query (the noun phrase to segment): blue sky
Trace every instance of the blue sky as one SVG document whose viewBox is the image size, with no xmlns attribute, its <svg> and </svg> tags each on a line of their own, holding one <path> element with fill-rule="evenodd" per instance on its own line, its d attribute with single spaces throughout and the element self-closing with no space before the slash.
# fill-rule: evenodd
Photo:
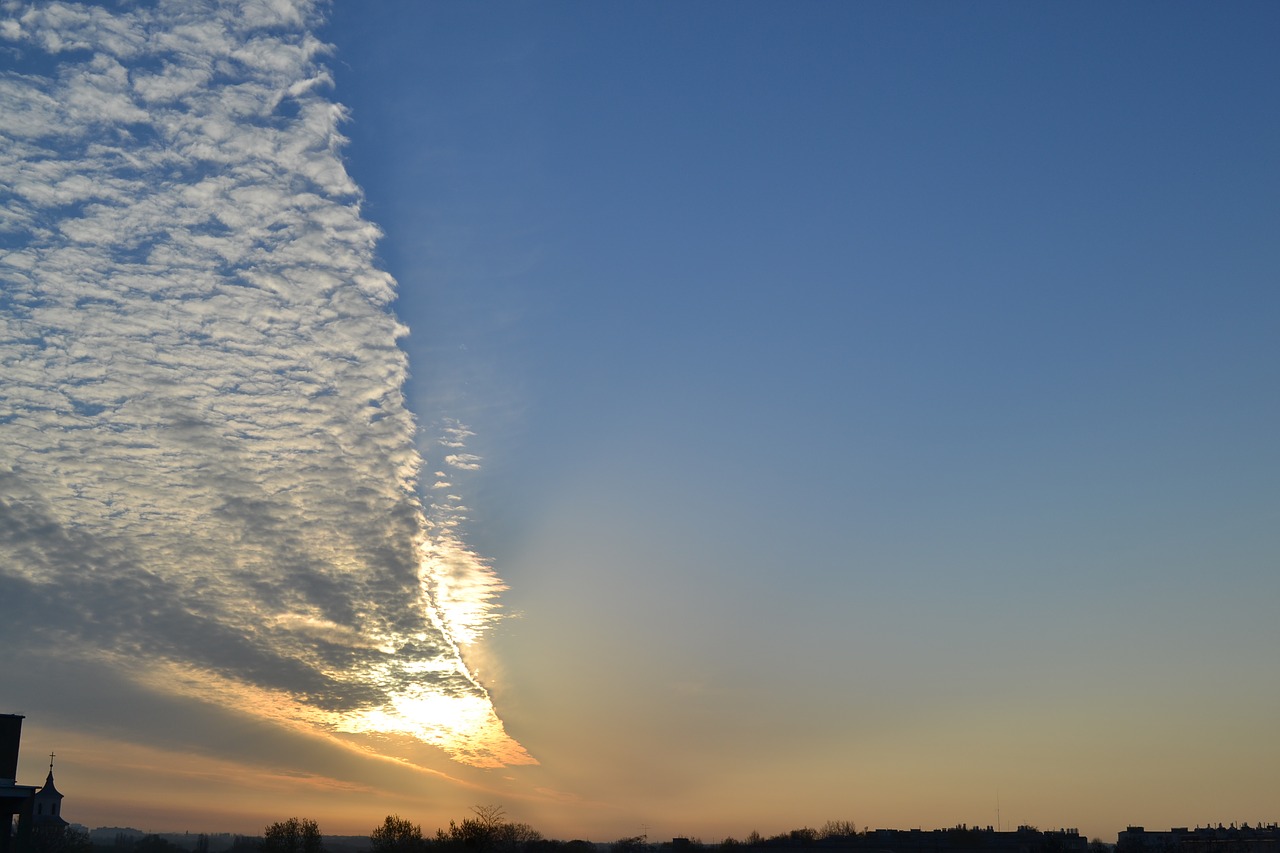
<svg viewBox="0 0 1280 853">
<path fill-rule="evenodd" d="M 499 630 L 499 705 L 550 774 L 572 764 L 582 785 L 596 778 L 585 754 L 616 738 L 634 741 L 610 757 L 700 803 L 745 761 L 800 791 L 772 821 L 816 821 L 848 802 L 849 818 L 900 824 L 983 820 L 1000 784 L 1024 797 L 1028 823 L 1167 821 L 1209 795 L 1189 778 L 1139 804 L 1126 771 L 1176 755 L 1226 724 L 1219 705 L 1179 712 L 1155 744 L 1139 735 L 1192 682 L 1208 695 L 1244 689 L 1242 737 L 1277 707 L 1268 609 L 1276 599 L 1275 387 L 1277 116 L 1269 108 L 1276 12 L 1264 4 L 702 4 L 338 6 L 333 17 L 338 97 L 352 107 L 350 166 L 386 236 L 379 251 L 400 284 L 418 412 L 439 405 L 469 423 L 485 465 L 468 484 L 469 538 L 511 585 L 502 602 L 523 617 Z M 858 758 L 882 739 L 912 768 L 925 742 L 953 798 L 915 777 L 868 810 L 861 787 L 818 794 L 832 763 L 864 785 L 892 771 L 893 757 Z M 1117 790 L 1083 782 L 1066 797 L 1025 764 L 1073 777 L 1085 772 L 1129 779 Z M 537 745 L 548 715 L 571 719 L 553 732 L 605 730 L 591 746 Z M 1192 762 L 1247 770 L 1251 762 L 1214 744 Z M 993 757 L 968 756 L 975 740 L 993 744 Z M 887 734 L 885 717 L 920 721 Z"/>
<path fill-rule="evenodd" d="M 1124 825 L 1275 820 L 1277 530 L 1279 117 L 1273 107 L 1280 12 L 1270 3 L 704 3 L 209 2 L 194 6 L 0 5 L 3 226 L 0 545 L 6 628 L 43 663 L 0 670 L 12 710 L 28 714 L 23 772 L 35 779 L 47 742 L 67 762 L 58 786 L 102 823 L 254 832 L 280 808 L 327 816 L 327 831 L 366 832 L 392 810 L 432 828 L 488 802 L 556 837 L 764 835 L 831 819 L 898 827 L 996 823 L 1072 826 L 1110 841 Z M 94 684 L 100 718 L 86 718 L 70 684 Z M 108 789 L 122 778 L 145 793 L 145 807 Z"/>
<path fill-rule="evenodd" d="M 1275 194 L 1275 119 L 1263 108 L 1270 79 L 1265 6 L 1148 8 L 819 4 L 631 8 L 426 6 L 415 13 L 380 3 L 369 9 L 335 8 L 339 93 L 352 108 L 350 167 L 369 195 L 365 212 L 388 232 L 379 250 L 403 285 L 397 308 L 413 328 L 414 396 L 459 406 L 486 443 L 504 439 L 503 488 L 475 512 L 502 512 L 473 531 L 480 538 L 513 514 L 501 494 L 526 481 L 535 492 L 597 442 L 626 432 L 644 469 L 667 463 L 695 482 L 735 476 L 802 494 L 883 494 L 915 482 L 1002 493 L 1006 479 L 1040 467 L 1064 499 L 1118 464 L 1170 469 L 1259 444 L 1271 423 L 1266 401 L 1248 393 L 1272 376 L 1269 216 Z M 718 466 L 702 478 L 684 455 Z"/>
</svg>

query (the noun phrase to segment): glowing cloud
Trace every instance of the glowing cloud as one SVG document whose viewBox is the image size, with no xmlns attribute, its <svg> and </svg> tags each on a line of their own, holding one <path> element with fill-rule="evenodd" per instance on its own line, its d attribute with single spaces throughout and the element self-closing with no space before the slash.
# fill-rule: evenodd
<svg viewBox="0 0 1280 853">
<path fill-rule="evenodd" d="M 406 333 L 389 309 L 395 282 L 372 259 L 379 230 L 360 216 L 360 194 L 340 162 L 342 107 L 325 98 L 330 76 L 319 60 L 326 48 L 307 32 L 317 12 L 310 2 L 162 3 L 108 8 L 66 3 L 0 5 L 0 47 L 11 70 L 0 76 L 0 510 L 0 586 L 13 611 L 4 630 L 56 641 L 57 653 L 98 660 L 144 683 L 211 697 L 232 695 L 257 714 L 326 731 L 404 733 L 442 747 L 459 760 L 480 766 L 533 761 L 504 731 L 485 690 L 464 664 L 459 646 L 475 640 L 489 619 L 501 582 L 459 541 L 447 503 L 425 508 L 417 497 L 420 461 L 402 391 L 407 365 L 396 339 Z M 445 437 L 459 450 L 468 432 L 455 424 Z M 449 464 L 466 470 L 478 460 L 459 451 Z"/>
</svg>

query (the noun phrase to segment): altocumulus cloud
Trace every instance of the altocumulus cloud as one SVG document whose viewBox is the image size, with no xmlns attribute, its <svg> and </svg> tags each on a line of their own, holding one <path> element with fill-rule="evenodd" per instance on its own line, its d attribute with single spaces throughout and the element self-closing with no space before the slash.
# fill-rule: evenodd
<svg viewBox="0 0 1280 853">
<path fill-rule="evenodd" d="M 155 688 L 226 699 L 286 725 L 323 731 L 407 735 L 441 746 L 462 762 L 488 766 L 533 761 L 504 731 L 486 692 L 464 663 L 458 646 L 474 639 L 491 618 L 500 584 L 487 565 L 466 550 L 449 521 L 461 508 L 419 500 L 415 423 L 402 398 L 407 362 L 396 340 L 405 333 L 389 308 L 395 282 L 373 262 L 378 230 L 360 216 L 360 195 L 340 161 L 342 108 L 331 100 L 324 46 L 309 33 L 319 10 L 309 1 L 166 2 L 106 7 L 66 3 L 0 3 L 0 172 L 0 573 L 6 632 Z"/>
</svg>

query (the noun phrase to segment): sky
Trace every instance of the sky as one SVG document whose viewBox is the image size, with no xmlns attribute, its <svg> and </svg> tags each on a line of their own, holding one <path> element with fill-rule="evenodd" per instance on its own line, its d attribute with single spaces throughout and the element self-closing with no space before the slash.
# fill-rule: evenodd
<svg viewBox="0 0 1280 853">
<path fill-rule="evenodd" d="M 1120 829 L 1277 820 L 1280 554 L 1280 216 L 1279 7 L 1272 3 L 608 2 L 209 0 L 80 3 L 0 1 L 0 642 L 0 712 L 26 714 L 18 781 L 38 785 L 53 751 L 67 818 L 87 825 L 252 833 L 288 815 L 315 817 L 326 833 L 365 834 L 393 812 L 433 830 L 488 803 L 556 838 L 739 838 L 848 819 L 860 827 L 1065 826 L 1111 842 Z"/>
</svg>

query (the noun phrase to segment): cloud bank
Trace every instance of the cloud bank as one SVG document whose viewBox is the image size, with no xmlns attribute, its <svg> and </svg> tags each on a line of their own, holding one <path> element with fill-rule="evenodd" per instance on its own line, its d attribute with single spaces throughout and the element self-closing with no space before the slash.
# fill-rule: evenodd
<svg viewBox="0 0 1280 853">
<path fill-rule="evenodd" d="M 330 100 L 324 46 L 308 33 L 319 12 L 313 2 L 162 2 L 105 8 L 71 3 L 0 3 L 0 141 L 0 633 L 46 653 L 100 662 L 152 687 L 237 702 L 252 713 L 321 731 L 407 735 L 438 745 L 462 762 L 484 766 L 533 762 L 504 728 L 459 651 L 491 621 L 499 582 L 449 525 L 449 504 L 420 502 L 416 424 L 402 397 L 407 361 L 396 340 L 406 332 L 389 309 L 395 282 L 374 263 L 378 230 L 360 214 L 360 194 L 340 161 L 342 107 Z M 463 470 L 479 461 L 464 452 L 465 427 L 453 426 L 450 464 Z"/>
</svg>

